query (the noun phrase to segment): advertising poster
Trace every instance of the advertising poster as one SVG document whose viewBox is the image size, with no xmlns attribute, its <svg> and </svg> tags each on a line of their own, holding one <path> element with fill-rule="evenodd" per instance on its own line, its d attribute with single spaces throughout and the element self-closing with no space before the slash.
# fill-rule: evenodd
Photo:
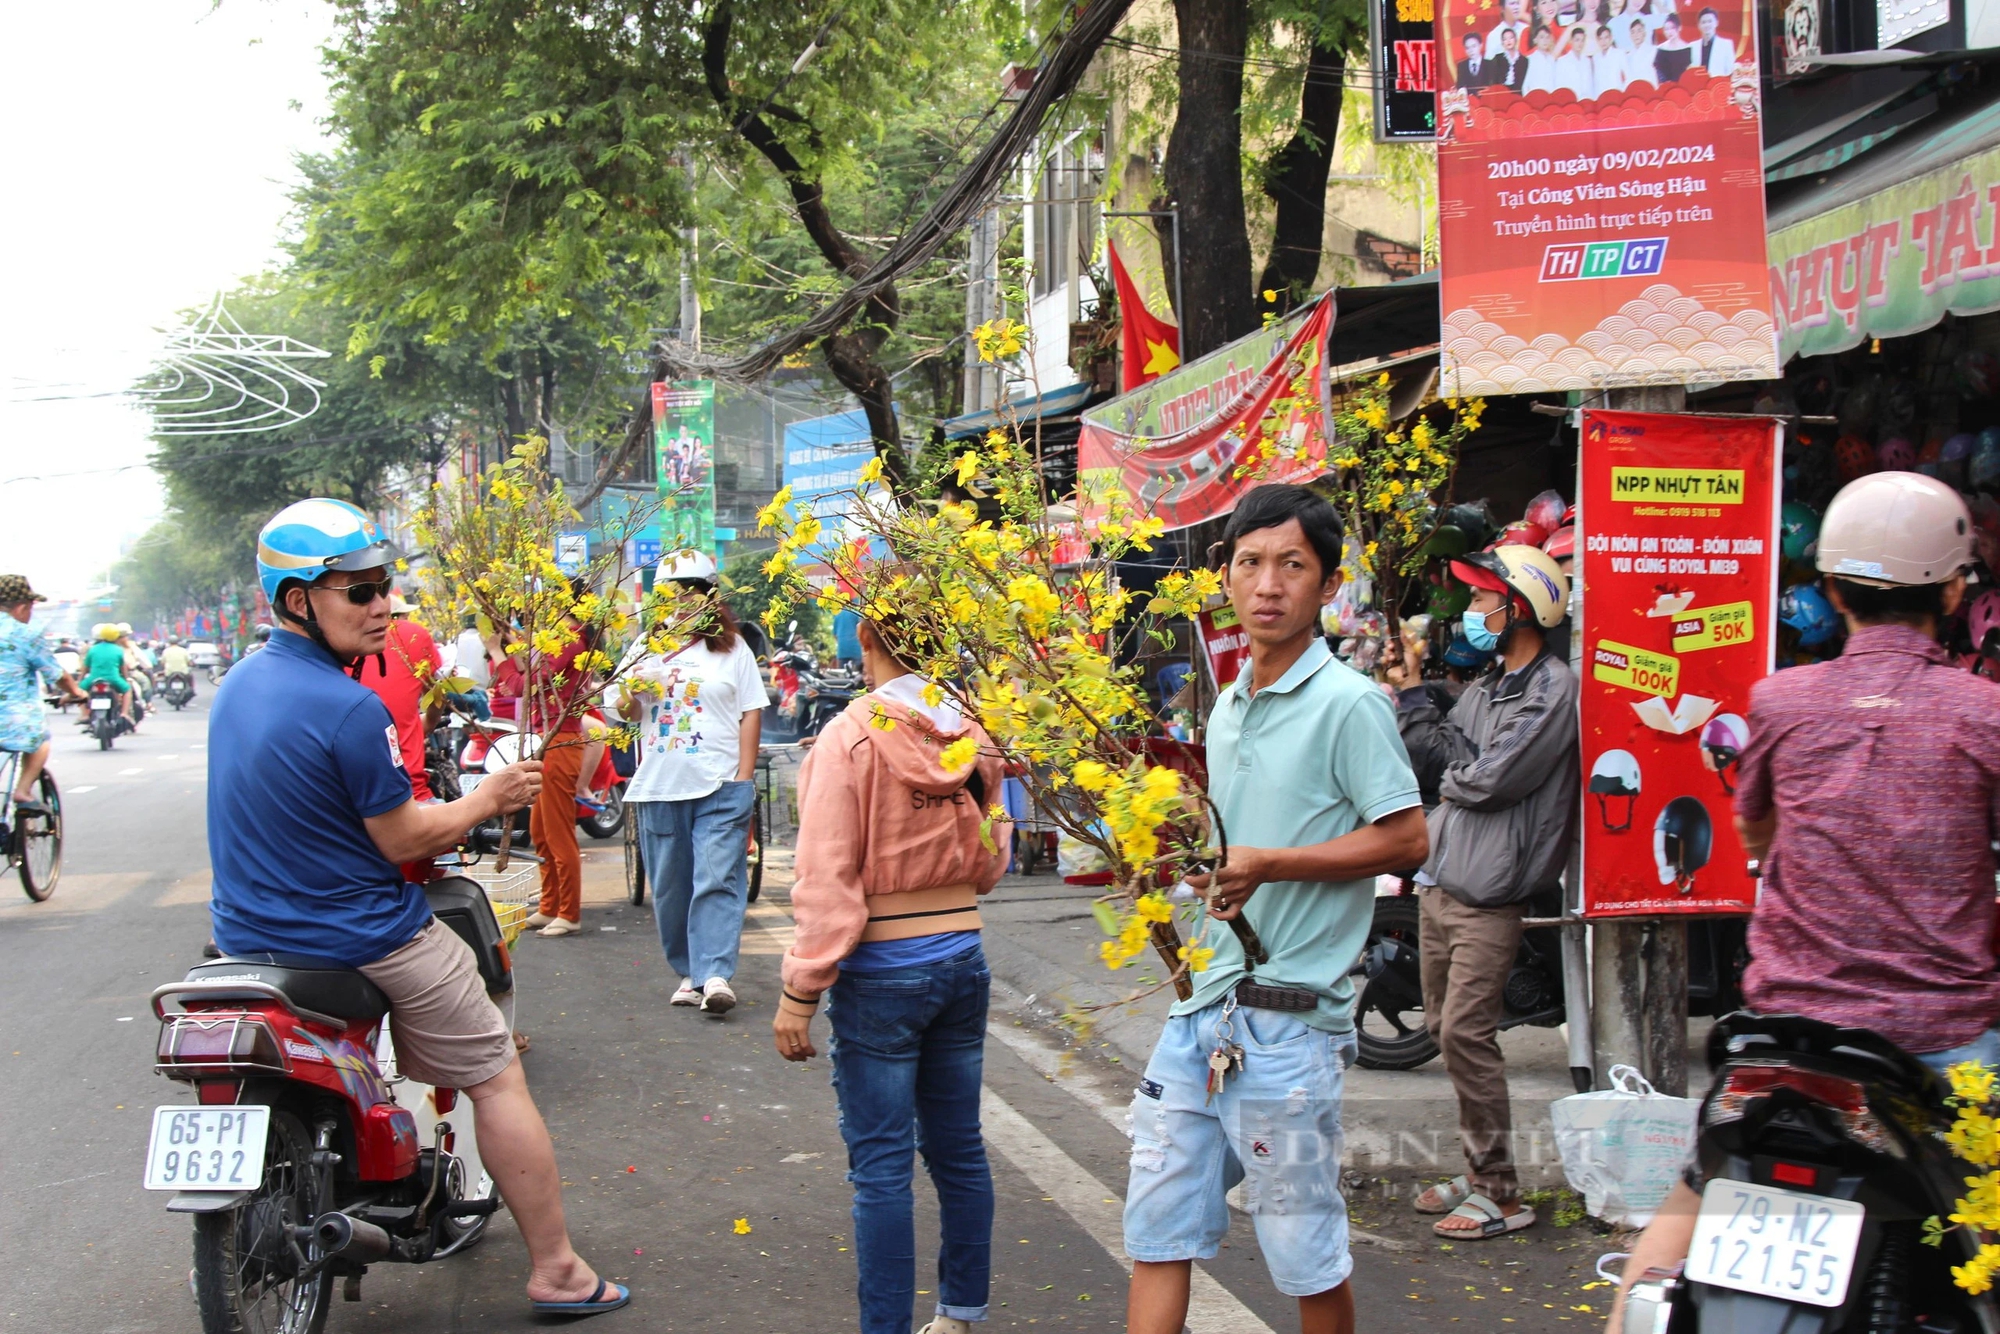
<svg viewBox="0 0 2000 1334">
<path fill-rule="evenodd" d="M 1371 55 L 1375 76 L 1374 87 L 1381 90 L 1375 100 L 1376 136 L 1379 141 L 1429 141 L 1435 138 L 1436 113 L 1435 84 L 1435 0 L 1371 0 Z"/>
<path fill-rule="evenodd" d="M 1581 756 L 1585 778 L 1582 875 L 1586 916 L 1750 912 L 1756 890 L 1733 826 L 1734 766 L 1748 739 L 1749 691 L 1773 667 L 1777 594 L 1780 427 L 1768 419 L 1585 411 L 1582 415 L 1578 570 L 1582 579 Z"/>
<path fill-rule="evenodd" d="M 1779 366 L 1766 256 L 1755 6 L 1748 0 L 1676 8 L 1671 0 L 1436 0 L 1442 340 L 1441 393 L 1471 395 L 1774 378 Z"/>
<path fill-rule="evenodd" d="M 1084 414 L 1077 454 L 1086 521 L 1095 516 L 1089 498 L 1119 487 L 1134 507 L 1176 529 L 1229 513 L 1247 488 L 1269 482 L 1303 482 L 1326 471 L 1326 345 L 1335 310 L 1331 292 L 1292 319 L 1280 321 Z M 1238 465 L 1262 431 L 1269 431 L 1276 456 L 1254 475 L 1238 475 Z"/>
<path fill-rule="evenodd" d="M 656 479 L 662 506 L 659 526 L 662 544 L 670 551 L 693 549 L 711 553 L 715 552 L 715 492 L 712 454 L 714 439 L 714 384 L 710 380 L 653 383 L 652 395 L 656 440 Z"/>
<path fill-rule="evenodd" d="M 1225 601 L 1221 605 L 1199 612 L 1197 619 L 1198 632 L 1213 682 L 1218 690 L 1234 681 L 1249 658 L 1249 642 L 1233 607 Z"/>
<path fill-rule="evenodd" d="M 791 492 L 795 513 L 814 515 L 822 524 L 822 536 L 803 550 L 808 562 L 825 564 L 839 545 L 850 540 L 849 516 L 865 465 L 875 456 L 875 447 L 864 411 L 854 410 L 791 422 L 784 427 L 784 482 Z"/>
</svg>

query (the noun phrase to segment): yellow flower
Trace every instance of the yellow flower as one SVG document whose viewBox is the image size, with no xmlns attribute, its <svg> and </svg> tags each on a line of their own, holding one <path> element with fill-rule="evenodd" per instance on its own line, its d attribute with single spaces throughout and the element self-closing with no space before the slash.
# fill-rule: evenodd
<svg viewBox="0 0 2000 1334">
<path fill-rule="evenodd" d="M 920 692 L 920 696 L 929 707 L 936 708 L 941 704 L 944 698 L 942 689 L 932 682 L 926 682 Z"/>
<path fill-rule="evenodd" d="M 1111 771 L 1102 763 L 1095 761 L 1082 761 L 1074 767 L 1071 776 L 1076 785 L 1087 792 L 1100 793 L 1107 790 L 1113 781 Z"/>
<path fill-rule="evenodd" d="M 1153 892 L 1142 896 L 1135 904 L 1136 914 L 1147 922 L 1157 923 L 1170 921 L 1173 913 L 1172 905 L 1159 893 Z"/>
<path fill-rule="evenodd" d="M 980 460 L 976 451 L 969 450 L 957 459 L 955 478 L 958 486 L 963 487 L 970 485 L 977 475 L 980 465 Z"/>
<path fill-rule="evenodd" d="M 1983 1104 L 1993 1101 L 1996 1078 L 1996 1071 L 1977 1061 L 1966 1061 L 1951 1066 L 1947 1072 L 1954 1096 L 1965 1101 Z"/>
<path fill-rule="evenodd" d="M 1945 1139 L 1960 1157 L 1977 1165 L 1992 1165 L 2000 1155 L 2000 1123 L 1975 1107 L 1960 1107 L 1955 1123 Z"/>
<path fill-rule="evenodd" d="M 871 458 L 861 471 L 859 479 L 863 485 L 870 485 L 878 483 L 883 480 L 885 469 L 881 456 L 877 455 Z"/>
<path fill-rule="evenodd" d="M 734 1235 L 750 1235 L 753 1229 L 747 1218 L 734 1219 L 733 1229 Z"/>
<path fill-rule="evenodd" d="M 1187 962 L 1189 971 L 1197 973 L 1206 971 L 1215 953 L 1213 948 L 1202 946 L 1184 946 L 1178 950 L 1178 957 Z"/>
<path fill-rule="evenodd" d="M 770 501 L 757 514 L 757 524 L 760 532 L 780 527 L 789 516 L 789 508 L 792 498 L 792 490 L 789 484 L 775 494 Z"/>
<path fill-rule="evenodd" d="M 2000 1230 L 2000 1172 L 1990 1172 L 1982 1176 L 1964 1178 L 1969 1191 L 1958 1203 L 1956 1211 L 1949 1216 L 1949 1221 L 1955 1224 L 1965 1224 L 1984 1230 Z"/>
<path fill-rule="evenodd" d="M 1165 528 L 1164 520 L 1157 517 L 1136 520 L 1131 526 L 1129 535 L 1133 545 L 1144 551 L 1152 551 L 1151 539 L 1162 534 Z"/>
<path fill-rule="evenodd" d="M 1965 1265 L 1953 1267 L 1951 1271 L 1956 1284 L 1969 1293 L 1977 1295 L 1992 1289 L 1994 1271 L 2000 1268 L 2000 1244 L 1989 1243 L 1982 1246 L 1977 1254 Z"/>
<path fill-rule="evenodd" d="M 978 749 L 977 743 L 972 737 L 967 736 L 947 744 L 940 753 L 940 762 L 947 771 L 955 772 L 971 765 L 977 757 Z"/>
<path fill-rule="evenodd" d="M 870 720 L 870 725 L 880 730 L 887 731 L 894 730 L 897 725 L 894 719 L 888 715 L 879 702 L 872 705 Z"/>
</svg>

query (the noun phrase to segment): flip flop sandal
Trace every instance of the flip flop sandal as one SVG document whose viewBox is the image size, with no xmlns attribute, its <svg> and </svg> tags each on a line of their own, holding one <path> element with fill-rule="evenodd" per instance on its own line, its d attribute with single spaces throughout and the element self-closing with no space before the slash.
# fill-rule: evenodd
<svg viewBox="0 0 2000 1334">
<path fill-rule="evenodd" d="M 600 1277 L 597 1287 L 591 1298 L 581 1302 L 551 1302 L 535 1301 L 531 1303 L 533 1311 L 538 1314 L 564 1316 L 590 1316 L 615 1310 L 628 1305 L 631 1296 L 630 1290 L 624 1286 L 612 1283 Z M 606 1297 L 607 1289 L 615 1292 L 615 1297 Z"/>
<path fill-rule="evenodd" d="M 523 1031 L 515 1031 L 511 1036 L 516 1053 L 526 1053 L 531 1049 L 532 1043 L 530 1036 Z"/>
<path fill-rule="evenodd" d="M 1445 1228 L 1442 1220 L 1433 1226 L 1433 1233 L 1448 1240 L 1481 1240 L 1527 1228 L 1537 1221 L 1533 1209 L 1524 1206 L 1514 1215 L 1504 1215 L 1498 1205 L 1485 1195 L 1474 1193 L 1450 1212 L 1446 1217 L 1471 1219 L 1480 1225 L 1477 1229 L 1458 1230 Z"/>
<path fill-rule="evenodd" d="M 1447 1214 L 1473 1195 L 1473 1190 L 1467 1177 L 1460 1175 L 1446 1182 L 1432 1185 L 1428 1191 L 1440 1201 L 1436 1207 L 1426 1207 L 1422 1202 L 1424 1192 L 1420 1192 L 1412 1206 L 1419 1214 L 1434 1215 Z"/>
</svg>

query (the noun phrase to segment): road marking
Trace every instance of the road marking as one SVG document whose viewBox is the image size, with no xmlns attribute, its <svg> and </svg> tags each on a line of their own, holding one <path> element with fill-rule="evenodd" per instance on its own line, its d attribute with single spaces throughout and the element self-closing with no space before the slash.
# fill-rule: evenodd
<svg viewBox="0 0 2000 1334">
<path fill-rule="evenodd" d="M 134 776 L 141 775 L 146 771 L 141 767 L 133 767 L 119 771 L 120 776 Z"/>
<path fill-rule="evenodd" d="M 1105 1250 L 1117 1265 L 1128 1265 L 1123 1249 L 1122 1204 L 1105 1201 L 1113 1193 L 989 1088 L 982 1088 L 981 1112 L 984 1137 Z M 1193 1266 L 1187 1326 L 1195 1334 L 1273 1334 L 1271 1329 L 1198 1264 Z"/>
<path fill-rule="evenodd" d="M 69 796 L 79 795 L 97 790 L 97 785 L 82 785 L 68 788 L 65 790 L 64 795 Z"/>
</svg>

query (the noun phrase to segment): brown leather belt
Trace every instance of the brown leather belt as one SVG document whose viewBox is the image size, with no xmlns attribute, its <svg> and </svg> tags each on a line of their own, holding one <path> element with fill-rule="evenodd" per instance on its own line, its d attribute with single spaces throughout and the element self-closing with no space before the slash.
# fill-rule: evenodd
<svg viewBox="0 0 2000 1334">
<path fill-rule="evenodd" d="M 865 943 L 898 940 L 950 932 L 981 929 L 977 891 L 972 884 L 957 884 L 923 889 L 866 896 L 868 920 L 860 938 Z"/>
</svg>

